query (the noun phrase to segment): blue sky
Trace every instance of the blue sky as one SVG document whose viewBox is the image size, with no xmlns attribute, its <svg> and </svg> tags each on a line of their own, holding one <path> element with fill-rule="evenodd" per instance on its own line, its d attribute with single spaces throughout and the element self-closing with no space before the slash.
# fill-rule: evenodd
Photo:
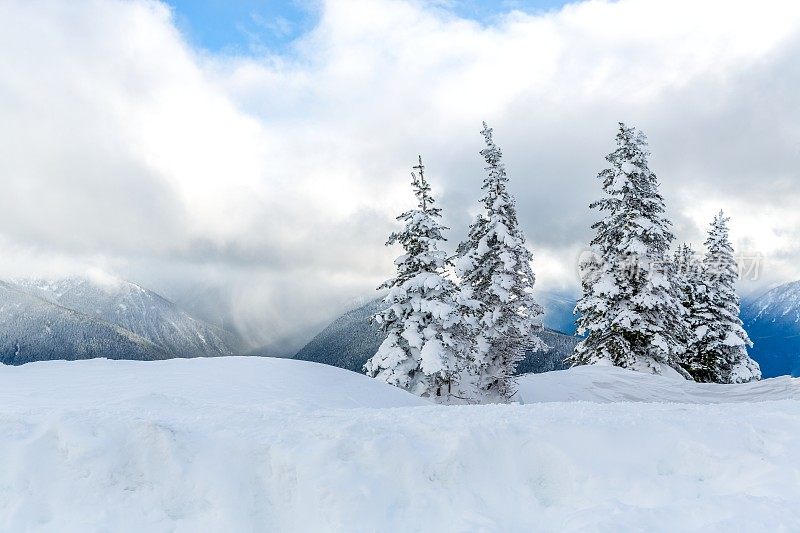
<svg viewBox="0 0 800 533">
<path fill-rule="evenodd" d="M 174 8 L 177 24 L 193 44 L 213 52 L 244 54 L 281 50 L 291 41 L 314 26 L 316 19 L 315 0 L 166 0 Z M 460 16 L 477 20 L 490 20 L 493 15 L 515 9 L 531 12 L 551 9 L 569 3 L 565 0 L 430 0 L 430 4 L 441 4 Z"/>
</svg>

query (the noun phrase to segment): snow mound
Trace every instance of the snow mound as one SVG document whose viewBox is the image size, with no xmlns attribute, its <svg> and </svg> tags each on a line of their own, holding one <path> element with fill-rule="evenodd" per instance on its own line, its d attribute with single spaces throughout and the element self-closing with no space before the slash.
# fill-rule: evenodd
<svg viewBox="0 0 800 533">
<path fill-rule="evenodd" d="M 45 408 L 64 406 L 73 409 L 119 409 L 134 410 L 143 405 L 156 405 L 160 401 L 173 405 L 184 405 L 189 409 L 206 406 L 214 409 L 248 407 L 284 411 L 321 409 L 406 407 L 424 405 L 428 402 L 399 389 L 382 384 L 365 376 L 321 364 L 273 358 L 247 357 L 227 357 L 223 358 L 175 359 L 150 362 L 99 360 L 36 362 L 16 367 L 0 367 L 0 403 L 6 407 Z"/>
<path fill-rule="evenodd" d="M 519 386 L 517 400 L 524 403 L 588 401 L 604 403 L 613 402 L 641 402 L 702 404 L 756 402 L 783 400 L 800 400 L 800 379 L 785 376 L 736 385 L 704 384 L 687 381 L 675 372 L 673 376 L 662 376 L 633 371 L 611 366 L 592 365 L 573 368 L 569 370 L 525 375 L 518 379 Z"/>
<path fill-rule="evenodd" d="M 792 531 L 800 521 L 800 401 L 761 401 L 782 396 L 796 398 L 795 380 L 765 380 L 757 386 L 737 385 L 715 395 L 740 403 L 698 404 L 581 402 L 451 407 L 431 405 L 400 390 L 341 369 L 301 361 L 234 357 L 150 362 L 116 361 L 44 362 L 0 369 L 0 531 L 213 531 Z M 634 379 L 636 401 L 664 401 L 664 390 L 681 383 L 656 376 L 575 369 L 535 378 L 553 390 L 584 386 L 583 399 L 612 402 L 606 387 L 619 379 Z M 561 401 L 553 391 L 532 397 L 533 380 L 523 379 L 527 401 Z M 644 389 L 664 389 L 646 398 Z"/>
</svg>

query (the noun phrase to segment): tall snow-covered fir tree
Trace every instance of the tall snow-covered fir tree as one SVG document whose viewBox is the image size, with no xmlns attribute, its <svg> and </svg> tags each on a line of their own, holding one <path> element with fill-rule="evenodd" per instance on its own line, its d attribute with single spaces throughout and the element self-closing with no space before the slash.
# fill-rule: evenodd
<svg viewBox="0 0 800 533">
<path fill-rule="evenodd" d="M 721 211 L 713 220 L 705 243 L 707 250 L 702 266 L 702 279 L 703 289 L 697 297 L 694 325 L 694 335 L 684 365 L 697 381 L 723 383 L 740 383 L 761 379 L 759 364 L 749 357 L 746 348 L 753 345 L 739 319 L 740 301 L 735 288 L 738 277 L 738 270 L 729 236 L 727 224 L 728 220 Z"/>
<path fill-rule="evenodd" d="M 412 185 L 418 204 L 417 208 L 402 214 L 396 219 L 404 223 L 404 230 L 391 234 L 386 245 L 401 244 L 405 252 L 395 260 L 397 275 L 380 286 L 389 290 L 385 298 L 388 308 L 372 317 L 387 336 L 372 359 L 363 368 L 368 375 L 419 395 L 446 403 L 456 394 L 456 381 L 465 348 L 465 337 L 460 331 L 462 323 L 455 300 L 457 285 L 446 276 L 446 268 L 449 264 L 446 253 L 438 249 L 438 243 L 445 240 L 443 233 L 447 228 L 440 224 L 441 209 L 436 207 L 420 156 L 418 165 L 412 173 Z"/>
<path fill-rule="evenodd" d="M 483 181 L 483 211 L 470 226 L 467 239 L 458 246 L 455 265 L 462 287 L 462 310 L 471 329 L 471 350 L 466 373 L 472 400 L 482 402 L 509 401 L 516 391 L 514 376 L 516 365 L 523 356 L 525 347 L 530 346 L 541 349 L 545 346 L 535 333 L 541 326 L 539 318 L 543 311 L 531 294 L 535 279 L 531 266 L 532 255 L 525 245 L 525 239 L 518 223 L 515 202 L 507 188 L 508 181 L 500 150 L 493 141 L 493 130 L 484 123 L 482 132 L 487 147 L 479 153 L 485 158 L 487 174 Z"/>
<path fill-rule="evenodd" d="M 647 138 L 640 132 L 621 123 L 616 138 L 617 149 L 606 157 L 611 166 L 598 174 L 605 196 L 589 206 L 602 214 L 602 219 L 591 227 L 597 232 L 591 243 L 591 248 L 580 264 L 583 293 L 576 306 L 578 333 L 588 335 L 576 348 L 569 360 L 573 365 L 605 364 L 661 374 L 668 366 L 689 377 L 679 365 L 679 357 L 683 350 L 682 334 L 684 310 L 671 279 L 669 250 L 673 237 L 656 176 L 648 167 Z"/>
</svg>

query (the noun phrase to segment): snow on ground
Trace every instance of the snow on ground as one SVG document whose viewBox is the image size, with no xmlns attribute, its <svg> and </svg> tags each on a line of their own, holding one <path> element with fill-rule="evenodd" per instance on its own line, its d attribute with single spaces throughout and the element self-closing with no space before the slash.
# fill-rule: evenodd
<svg viewBox="0 0 800 533">
<path fill-rule="evenodd" d="M 526 375 L 520 378 L 517 400 L 522 403 L 563 402 L 585 401 L 605 403 L 614 402 L 661 402 L 698 404 L 721 403 L 758 402 L 777 400 L 800 400 L 800 379 L 785 376 L 749 383 L 732 385 L 700 384 L 688 381 L 675 372 L 671 377 L 655 376 L 640 372 L 635 372 L 611 366 L 602 367 L 586 366 L 563 371 Z"/>
<path fill-rule="evenodd" d="M 165 404 L 185 404 L 191 407 L 215 409 L 251 407 L 280 411 L 369 407 L 376 408 L 429 405 L 427 401 L 361 375 L 325 365 L 293 360 L 251 357 L 227 357 L 223 358 L 174 359 L 159 361 L 115 361 L 105 360 L 35 362 L 17 367 L 0 366 L 0 405 L 44 408 L 63 406 L 79 409 L 97 409 L 136 408 L 144 405 L 156 407 Z"/>
<path fill-rule="evenodd" d="M 605 368 L 572 370 L 522 378 L 521 396 L 527 405 L 440 407 L 347 371 L 306 362 L 252 358 L 219 358 L 148 362 L 110 361 L 48 362 L 0 368 L 0 526 L 2 531 L 657 531 L 791 531 L 800 523 L 800 380 L 780 379 L 732 387 L 694 386 L 665 378 Z"/>
</svg>

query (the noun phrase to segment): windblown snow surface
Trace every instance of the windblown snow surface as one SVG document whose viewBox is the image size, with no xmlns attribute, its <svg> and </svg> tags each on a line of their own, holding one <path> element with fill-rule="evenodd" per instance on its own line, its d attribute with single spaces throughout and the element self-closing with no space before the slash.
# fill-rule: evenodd
<svg viewBox="0 0 800 533">
<path fill-rule="evenodd" d="M 296 360 L 226 357 L 222 358 L 160 361 L 50 361 L 0 369 L 0 531 L 249 531 L 782 531 L 796 530 L 800 521 L 800 381 L 781 377 L 752 384 L 725 386 L 699 385 L 612 368 L 596 367 L 525 376 L 520 381 L 520 405 L 439 407 L 353 372 Z"/>
</svg>

